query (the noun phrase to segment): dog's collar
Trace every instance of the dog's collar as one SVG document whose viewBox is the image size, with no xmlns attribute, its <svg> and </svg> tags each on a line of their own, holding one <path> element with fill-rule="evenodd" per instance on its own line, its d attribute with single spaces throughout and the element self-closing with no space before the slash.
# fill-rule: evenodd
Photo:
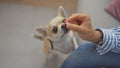
<svg viewBox="0 0 120 68">
<path fill-rule="evenodd" d="M 53 50 L 54 50 L 53 42 L 52 41 L 48 39 L 50 43 L 52 51 Z"/>
</svg>

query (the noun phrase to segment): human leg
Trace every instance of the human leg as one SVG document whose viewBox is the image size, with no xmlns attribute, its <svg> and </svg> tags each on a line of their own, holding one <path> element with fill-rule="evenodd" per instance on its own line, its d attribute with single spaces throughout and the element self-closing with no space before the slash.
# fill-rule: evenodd
<svg viewBox="0 0 120 68">
<path fill-rule="evenodd" d="M 103 67 L 110 68 L 120 68 L 120 54 L 118 54 L 111 52 L 108 53 L 103 55 L 99 55 L 96 50 L 96 45 L 93 43 L 87 43 L 83 45 L 80 45 L 78 49 L 75 50 L 63 64 L 61 67 L 62 68 L 99 68 L 103 66 Z"/>
</svg>

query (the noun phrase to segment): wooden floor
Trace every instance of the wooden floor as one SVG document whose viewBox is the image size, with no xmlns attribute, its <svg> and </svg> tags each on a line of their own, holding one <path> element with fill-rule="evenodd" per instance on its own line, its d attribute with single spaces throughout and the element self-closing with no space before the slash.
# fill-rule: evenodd
<svg viewBox="0 0 120 68">
<path fill-rule="evenodd" d="M 52 8 L 56 8 L 61 5 L 65 7 L 66 8 L 71 10 L 71 12 L 75 12 L 76 9 L 77 11 L 78 1 L 79 0 L 0 0 L 1 3 L 11 3 L 22 4 L 27 5 L 38 6 L 42 6 Z"/>
</svg>

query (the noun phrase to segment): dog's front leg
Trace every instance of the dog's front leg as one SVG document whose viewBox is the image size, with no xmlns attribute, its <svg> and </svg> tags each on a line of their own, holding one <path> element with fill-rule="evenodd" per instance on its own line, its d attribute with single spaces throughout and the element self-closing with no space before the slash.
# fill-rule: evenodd
<svg viewBox="0 0 120 68">
<path fill-rule="evenodd" d="M 72 33 L 72 38 L 73 44 L 75 49 L 78 48 L 78 44 L 79 46 L 78 41 L 75 36 L 77 35 L 73 32 Z"/>
</svg>

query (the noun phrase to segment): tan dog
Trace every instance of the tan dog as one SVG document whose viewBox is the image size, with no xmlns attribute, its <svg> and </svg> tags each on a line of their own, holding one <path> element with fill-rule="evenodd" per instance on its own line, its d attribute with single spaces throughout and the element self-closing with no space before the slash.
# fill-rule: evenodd
<svg viewBox="0 0 120 68">
<path fill-rule="evenodd" d="M 38 33 L 39 34 L 34 35 L 34 37 L 39 39 L 43 40 L 44 44 L 44 48 L 43 48 L 45 56 L 46 61 L 45 62 L 46 66 L 45 64 L 46 68 L 60 68 L 61 65 L 64 61 L 69 55 L 70 53 L 78 47 L 79 44 L 80 46 L 80 39 L 78 35 L 76 35 L 78 34 L 74 32 L 67 29 L 66 26 L 65 21 L 66 17 L 66 13 L 63 7 L 61 5 L 58 10 L 58 14 L 57 17 L 53 18 L 46 26 L 39 27 L 35 29 Z"/>
</svg>

